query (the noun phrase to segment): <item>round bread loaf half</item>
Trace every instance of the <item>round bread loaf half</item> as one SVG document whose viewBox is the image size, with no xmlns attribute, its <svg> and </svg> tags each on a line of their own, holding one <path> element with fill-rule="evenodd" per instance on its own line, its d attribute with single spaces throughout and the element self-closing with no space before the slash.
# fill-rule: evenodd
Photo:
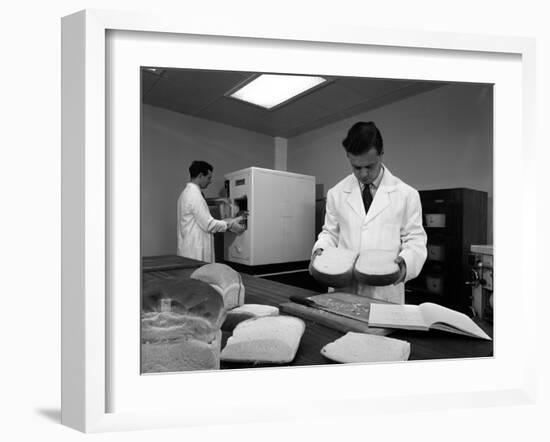
<svg viewBox="0 0 550 442">
<path fill-rule="evenodd" d="M 357 257 L 357 253 L 348 249 L 340 247 L 328 247 L 323 250 L 322 254 L 315 257 L 312 264 L 312 275 L 317 281 L 332 287 L 343 287 L 351 285 L 353 277 L 353 270 L 355 261 Z"/>
<path fill-rule="evenodd" d="M 393 284 L 398 280 L 400 273 L 399 265 L 393 261 L 398 257 L 394 252 L 383 250 L 366 250 L 361 252 L 355 263 L 354 274 L 357 281 L 363 284 L 374 286 L 385 286 Z"/>
</svg>

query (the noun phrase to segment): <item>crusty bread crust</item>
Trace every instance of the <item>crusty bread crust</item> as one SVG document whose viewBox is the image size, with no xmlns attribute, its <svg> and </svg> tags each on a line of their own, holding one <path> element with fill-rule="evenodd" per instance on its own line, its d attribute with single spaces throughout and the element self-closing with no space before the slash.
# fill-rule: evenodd
<svg viewBox="0 0 550 442">
<path fill-rule="evenodd" d="M 351 285 L 353 278 L 353 271 L 355 260 L 358 258 L 356 253 L 348 249 L 333 247 L 329 247 L 324 249 L 322 254 L 314 258 L 312 265 L 312 275 L 317 281 L 332 287 L 345 287 Z"/>
<path fill-rule="evenodd" d="M 400 271 L 398 264 L 394 262 L 396 256 L 392 251 L 378 250 L 366 250 L 361 253 L 355 263 L 354 268 L 354 277 L 360 283 L 372 286 L 385 286 L 393 284 L 399 279 Z"/>
<path fill-rule="evenodd" d="M 202 266 L 195 270 L 190 276 L 191 279 L 202 281 L 209 284 L 222 295 L 226 309 L 230 309 L 243 304 L 245 297 L 245 289 L 240 274 L 226 264 L 218 263 L 210 263 Z"/>
</svg>

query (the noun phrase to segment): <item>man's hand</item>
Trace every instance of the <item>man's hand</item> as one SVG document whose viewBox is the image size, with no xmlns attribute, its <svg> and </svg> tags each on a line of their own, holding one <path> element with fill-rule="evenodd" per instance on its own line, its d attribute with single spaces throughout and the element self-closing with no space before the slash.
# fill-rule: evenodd
<svg viewBox="0 0 550 442">
<path fill-rule="evenodd" d="M 247 219 L 243 216 L 238 216 L 240 217 L 231 218 L 226 220 L 226 221 L 228 225 L 228 230 L 232 232 L 232 233 L 239 234 L 243 233 L 246 229 L 245 225 L 242 223 Z"/>
<path fill-rule="evenodd" d="M 323 253 L 323 249 L 322 248 L 318 248 L 313 252 L 308 268 L 309 274 L 312 275 L 312 265 L 315 258 Z"/>
<path fill-rule="evenodd" d="M 404 281 L 406 276 L 406 273 L 407 269 L 405 260 L 400 256 L 399 256 L 393 261 L 398 264 L 400 272 L 399 276 L 394 285 L 396 285 Z"/>
</svg>

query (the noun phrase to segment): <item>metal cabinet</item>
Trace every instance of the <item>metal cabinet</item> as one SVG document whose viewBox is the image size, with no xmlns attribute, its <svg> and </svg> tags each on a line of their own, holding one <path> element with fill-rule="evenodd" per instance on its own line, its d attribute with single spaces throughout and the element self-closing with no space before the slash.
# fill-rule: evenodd
<svg viewBox="0 0 550 442">
<path fill-rule="evenodd" d="M 406 303 L 434 302 L 467 313 L 471 304 L 471 289 L 466 283 L 469 277 L 468 255 L 472 244 L 487 244 L 487 234 L 488 196 L 486 192 L 464 188 L 428 190 L 419 191 L 422 205 L 424 228 L 427 234 L 427 246 L 428 254 L 426 262 L 420 275 L 406 284 Z"/>
</svg>

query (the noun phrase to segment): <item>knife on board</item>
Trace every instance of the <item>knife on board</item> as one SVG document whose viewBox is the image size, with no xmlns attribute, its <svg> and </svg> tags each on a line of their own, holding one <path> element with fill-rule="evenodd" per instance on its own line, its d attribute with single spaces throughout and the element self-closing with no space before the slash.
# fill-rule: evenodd
<svg viewBox="0 0 550 442">
<path fill-rule="evenodd" d="M 324 311 L 340 316 L 344 317 L 358 321 L 368 324 L 368 320 L 349 314 L 332 309 L 326 307 L 316 302 L 310 298 L 301 296 L 290 295 L 289 300 L 298 304 Z"/>
</svg>

